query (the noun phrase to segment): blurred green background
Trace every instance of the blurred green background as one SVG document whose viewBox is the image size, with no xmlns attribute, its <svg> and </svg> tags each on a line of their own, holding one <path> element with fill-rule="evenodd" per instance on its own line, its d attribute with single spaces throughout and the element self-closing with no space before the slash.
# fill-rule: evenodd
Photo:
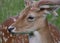
<svg viewBox="0 0 60 43">
<path fill-rule="evenodd" d="M 0 24 L 8 18 L 15 15 L 18 15 L 20 11 L 24 8 L 24 0 L 0 0 Z M 58 19 L 52 22 L 51 21 L 51 19 L 52 15 L 48 15 L 48 17 L 47 17 L 49 21 L 50 22 L 58 26 L 60 29 L 60 10 L 57 11 L 59 15 L 57 18 Z"/>
<path fill-rule="evenodd" d="M 24 1 L 22 0 L 0 0 L 0 23 L 4 21 L 6 19 L 11 16 L 16 15 L 24 8 Z"/>
</svg>

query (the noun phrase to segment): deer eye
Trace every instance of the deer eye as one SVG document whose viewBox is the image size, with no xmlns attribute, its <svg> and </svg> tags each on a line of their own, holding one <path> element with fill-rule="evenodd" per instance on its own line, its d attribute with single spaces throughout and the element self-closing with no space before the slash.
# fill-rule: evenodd
<svg viewBox="0 0 60 43">
<path fill-rule="evenodd" d="M 41 11 L 45 10 L 45 8 L 40 8 Z"/>
<path fill-rule="evenodd" d="M 29 22 L 33 22 L 35 19 L 35 17 L 31 16 L 29 16 L 28 19 Z"/>
</svg>

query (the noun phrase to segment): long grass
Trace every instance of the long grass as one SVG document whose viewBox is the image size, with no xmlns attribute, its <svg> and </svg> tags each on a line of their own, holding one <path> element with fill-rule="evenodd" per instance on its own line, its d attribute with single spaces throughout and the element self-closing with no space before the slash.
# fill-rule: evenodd
<svg viewBox="0 0 60 43">
<path fill-rule="evenodd" d="M 4 21 L 6 19 L 11 16 L 16 15 L 24 8 L 24 4 L 23 0 L 0 0 L 0 23 Z"/>
<path fill-rule="evenodd" d="M 0 0 L 0 23 L 1 23 L 9 17 L 11 16 L 18 15 L 18 14 L 24 7 L 24 0 Z M 59 15 L 57 18 L 59 18 L 51 23 L 57 24 L 56 25 L 60 28 L 60 10 L 57 11 Z M 47 20 L 50 20 L 51 16 L 48 16 L 49 19 Z"/>
</svg>

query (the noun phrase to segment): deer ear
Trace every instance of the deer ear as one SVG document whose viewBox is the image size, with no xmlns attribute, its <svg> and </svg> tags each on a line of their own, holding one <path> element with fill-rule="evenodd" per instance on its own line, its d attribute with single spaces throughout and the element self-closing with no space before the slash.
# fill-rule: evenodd
<svg viewBox="0 0 60 43">
<path fill-rule="evenodd" d="M 59 8 L 59 6 L 57 5 L 52 8 L 52 12 L 51 12 L 54 16 L 58 16 L 58 13 L 56 12 Z"/>
<path fill-rule="evenodd" d="M 34 0 L 24 0 L 25 7 L 32 5 L 32 4 Z"/>
</svg>

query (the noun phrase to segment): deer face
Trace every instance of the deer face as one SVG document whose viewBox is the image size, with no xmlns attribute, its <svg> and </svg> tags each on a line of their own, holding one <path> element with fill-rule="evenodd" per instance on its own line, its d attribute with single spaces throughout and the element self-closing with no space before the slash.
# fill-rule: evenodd
<svg viewBox="0 0 60 43">
<path fill-rule="evenodd" d="M 14 23 L 10 26 L 9 26 L 8 30 L 11 32 L 28 32 L 37 30 L 43 28 L 45 26 L 44 23 L 44 22 L 46 18 L 46 14 L 48 14 L 47 10 L 48 12 L 49 9 L 44 8 L 40 8 L 40 6 L 38 6 L 37 2 L 33 2 L 35 3 L 32 3 L 32 5 L 29 4 L 20 14 L 20 15 L 15 23 Z"/>
<path fill-rule="evenodd" d="M 31 10 L 31 9 L 27 12 L 25 13 L 28 13 L 23 15 L 22 13 L 21 17 L 20 15 L 16 22 L 12 24 L 9 28 L 9 31 L 16 32 L 25 32 L 34 31 L 40 28 L 41 26 L 41 28 L 45 25 L 42 24 L 46 17 L 45 15 L 46 15 L 45 9 L 37 10 Z M 24 13 L 24 12 L 23 11 L 23 13 Z"/>
</svg>

